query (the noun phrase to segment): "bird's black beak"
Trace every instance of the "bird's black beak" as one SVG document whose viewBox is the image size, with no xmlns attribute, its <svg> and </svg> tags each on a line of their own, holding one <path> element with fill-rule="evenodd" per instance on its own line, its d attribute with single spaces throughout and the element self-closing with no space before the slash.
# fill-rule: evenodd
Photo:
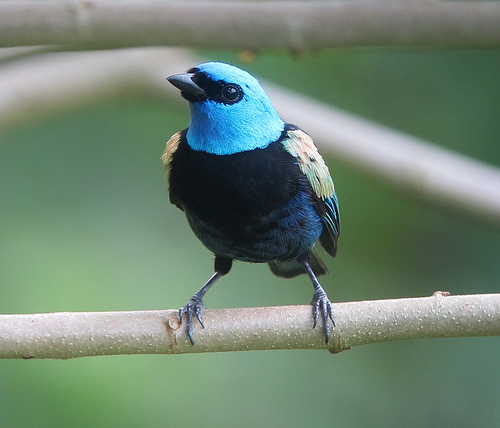
<svg viewBox="0 0 500 428">
<path fill-rule="evenodd" d="M 200 87 L 193 81 L 194 73 L 185 73 L 181 74 L 176 74 L 168 77 L 167 79 L 170 83 L 181 91 L 181 95 L 186 99 L 191 102 L 201 101 L 205 100 L 207 96 L 203 89 Z"/>
</svg>

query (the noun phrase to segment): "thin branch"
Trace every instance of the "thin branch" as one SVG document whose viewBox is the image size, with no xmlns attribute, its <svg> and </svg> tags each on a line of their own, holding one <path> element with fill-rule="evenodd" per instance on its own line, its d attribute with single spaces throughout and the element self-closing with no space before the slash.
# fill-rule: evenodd
<svg viewBox="0 0 500 428">
<path fill-rule="evenodd" d="M 277 110 L 287 121 L 298 124 L 312 136 L 325 154 L 329 150 L 337 161 L 346 163 L 389 183 L 407 194 L 471 214 L 500 225 L 500 169 L 485 164 L 345 112 L 323 103 L 264 82 L 264 86 Z M 166 76 L 189 68 L 199 63 L 199 59 L 181 50 L 162 48 L 149 48 L 96 52 L 48 54 L 5 65 L 0 70 L 0 128 L 33 119 L 36 115 L 45 114 L 120 93 L 133 91 L 142 96 L 161 95 L 170 100 L 181 100 L 174 88 L 164 82 Z"/>
<path fill-rule="evenodd" d="M 0 129 L 54 113 L 76 105 L 94 102 L 133 90 L 137 93 L 151 85 L 151 80 L 156 81 L 158 86 L 165 81 L 166 73 L 174 74 L 176 54 L 174 49 L 147 48 L 141 49 L 89 52 L 50 53 L 3 65 L 0 69 Z"/>
<path fill-rule="evenodd" d="M 432 297 L 405 299 L 355 302 L 333 304 L 337 323 L 331 334 L 329 345 L 325 345 L 321 325 L 313 330 L 311 306 L 294 306 L 207 310 L 204 314 L 204 329 L 196 322 L 194 336 L 195 346 L 188 341 L 184 323 L 179 325 L 178 310 L 133 312 L 67 313 L 13 315 L 0 315 L 0 358 L 39 358 L 64 359 L 102 355 L 139 354 L 173 354 L 260 350 L 295 349 L 327 349 L 334 354 L 358 345 L 399 340 L 430 338 L 482 336 L 500 336 L 500 294 L 449 296 L 445 293 L 437 292 Z"/>
<path fill-rule="evenodd" d="M 71 1 L 0 1 L 0 46 L 11 46 L 53 44 L 71 46 L 86 49 L 157 45 L 196 47 L 264 49 L 286 49 L 298 52 L 326 48 L 352 46 L 392 46 L 446 48 L 500 47 L 500 4 L 496 2 L 382 1 L 315 1 L 307 2 L 287 1 L 253 2 L 249 1 L 233 2 L 160 2 L 75 0 Z"/>
<path fill-rule="evenodd" d="M 338 161 L 344 162 L 394 186 L 404 193 L 483 218 L 500 224 L 500 169 L 440 147 L 436 145 L 371 121 L 353 115 L 307 97 L 266 84 L 266 89 L 279 113 L 290 122 L 298 124 L 314 137 L 316 141 L 328 148 Z"/>
<path fill-rule="evenodd" d="M 28 46 L 24 47 L 10 47 L 0 48 L 0 62 L 5 61 L 12 60 L 18 58 L 25 58 L 30 55 L 40 54 L 41 53 L 50 51 L 51 48 L 47 46 Z"/>
</svg>

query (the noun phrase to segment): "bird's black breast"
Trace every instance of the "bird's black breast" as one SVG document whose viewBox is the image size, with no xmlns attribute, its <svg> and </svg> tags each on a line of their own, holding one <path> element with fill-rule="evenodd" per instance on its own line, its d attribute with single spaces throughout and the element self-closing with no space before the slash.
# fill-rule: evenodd
<svg viewBox="0 0 500 428">
<path fill-rule="evenodd" d="M 296 194 L 306 179 L 297 166 L 296 159 L 284 150 L 281 141 L 274 142 L 264 148 L 230 155 L 216 155 L 191 149 L 186 140 L 186 131 L 183 131 L 180 143 L 172 158 L 169 181 L 171 202 L 185 211 L 193 213 L 201 219 L 218 227 L 235 227 L 258 217 L 265 216 L 290 201 Z"/>
</svg>

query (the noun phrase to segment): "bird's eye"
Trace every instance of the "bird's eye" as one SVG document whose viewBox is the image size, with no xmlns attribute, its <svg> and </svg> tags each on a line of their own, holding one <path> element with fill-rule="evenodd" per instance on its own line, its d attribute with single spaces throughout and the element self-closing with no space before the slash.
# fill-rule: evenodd
<svg viewBox="0 0 500 428">
<path fill-rule="evenodd" d="M 232 84 L 226 84 L 222 89 L 222 97 L 224 101 L 230 104 L 233 104 L 239 101 L 240 101 L 243 96 L 242 90 L 239 86 Z"/>
</svg>

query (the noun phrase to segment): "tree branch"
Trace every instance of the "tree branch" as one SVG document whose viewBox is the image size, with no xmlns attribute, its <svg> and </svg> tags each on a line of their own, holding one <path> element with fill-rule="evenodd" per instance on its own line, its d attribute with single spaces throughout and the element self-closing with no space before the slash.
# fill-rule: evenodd
<svg viewBox="0 0 500 428">
<path fill-rule="evenodd" d="M 222 48 L 286 49 L 298 52 L 326 48 L 352 46 L 392 46 L 446 48 L 500 47 L 500 6 L 499 2 L 403 1 L 326 1 L 212 2 L 160 2 L 75 0 L 71 1 L 0 1 L 0 46 L 12 46 L 50 44 L 63 45 L 87 49 L 156 45 Z"/>
<path fill-rule="evenodd" d="M 437 204 L 481 217 L 500 225 L 500 169 L 495 166 L 484 163 L 440 147 L 434 144 L 340 110 L 305 96 L 266 84 L 266 90 L 279 113 L 288 121 L 298 124 L 334 155 L 337 161 L 341 161 L 392 185 L 404 193 L 423 198 Z"/>
<path fill-rule="evenodd" d="M 445 293 L 437 292 L 432 296 L 423 298 L 338 303 L 333 305 L 337 324 L 331 333 L 329 345 L 325 345 L 321 324 L 313 330 L 311 305 L 293 306 L 206 310 L 204 314 L 204 330 L 196 321 L 194 332 L 195 346 L 190 344 L 185 329 L 185 323 L 179 326 L 177 310 L 126 312 L 29 314 L 23 315 L 0 315 L 0 358 L 36 358 L 65 359 L 89 356 L 131 354 L 173 354 L 282 349 L 327 349 L 334 354 L 358 345 L 399 340 L 430 338 L 482 336 L 500 336 L 500 294 L 449 296 Z"/>
</svg>

